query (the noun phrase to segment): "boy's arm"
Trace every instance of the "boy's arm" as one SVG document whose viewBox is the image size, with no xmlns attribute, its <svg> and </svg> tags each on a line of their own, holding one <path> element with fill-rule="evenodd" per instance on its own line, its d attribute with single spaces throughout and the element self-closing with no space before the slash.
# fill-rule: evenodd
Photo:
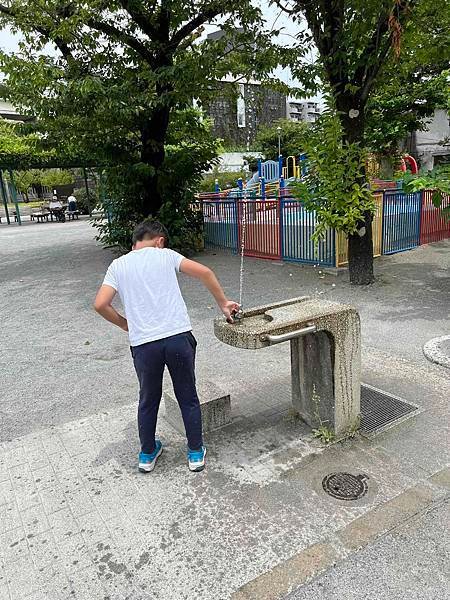
<svg viewBox="0 0 450 600">
<path fill-rule="evenodd" d="M 116 290 L 112 287 L 108 285 L 102 285 L 97 294 L 94 303 L 94 309 L 104 318 L 108 321 L 119 327 L 124 331 L 128 331 L 127 320 L 112 307 L 111 303 L 116 294 Z"/>
<path fill-rule="evenodd" d="M 221 310 L 227 319 L 231 318 L 233 311 L 239 310 L 239 304 L 233 301 L 227 299 L 223 290 L 213 271 L 209 268 L 195 261 L 189 259 L 183 258 L 180 264 L 180 271 L 183 273 L 200 280 L 214 297 Z"/>
</svg>

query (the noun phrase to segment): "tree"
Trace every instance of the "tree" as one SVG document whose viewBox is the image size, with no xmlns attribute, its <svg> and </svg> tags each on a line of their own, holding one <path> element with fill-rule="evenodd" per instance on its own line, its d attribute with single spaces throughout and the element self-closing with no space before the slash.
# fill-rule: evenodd
<svg viewBox="0 0 450 600">
<path fill-rule="evenodd" d="M 304 149 L 305 141 L 308 139 L 310 128 L 308 124 L 304 122 L 298 122 L 285 119 L 275 120 L 270 126 L 261 127 L 256 137 L 256 144 L 264 154 L 266 158 L 276 160 L 278 157 L 278 145 L 280 139 L 281 152 L 284 157 L 291 156 L 298 156 Z"/>
<path fill-rule="evenodd" d="M 215 93 L 213 82 L 233 70 L 243 72 L 239 65 L 247 49 L 253 53 L 255 37 L 261 21 L 260 12 L 247 0 L 237 3 L 230 0 L 158 0 L 117 0 L 110 2 L 95 0 L 12 0 L 7 4 L 0 4 L 3 21 L 24 34 L 25 38 L 20 55 L 2 57 L 2 65 L 10 98 L 14 103 L 38 118 L 34 126 L 45 132 L 45 141 L 49 144 L 80 148 L 95 161 L 105 161 L 111 164 L 136 163 L 140 186 L 135 200 L 140 213 L 145 216 L 158 214 L 163 202 L 162 182 L 167 140 L 171 119 L 175 112 L 191 106 L 194 97 L 205 99 Z M 198 42 L 204 25 L 220 17 L 221 27 L 227 34 L 222 39 Z M 52 43 L 58 50 L 57 57 L 46 52 L 46 43 Z M 259 45 L 264 44 L 264 36 L 258 35 Z M 236 22 L 246 31 L 235 30 Z"/>
<path fill-rule="evenodd" d="M 6 169 L 19 170 L 54 168 L 67 168 L 96 165 L 101 167 L 102 161 L 94 162 L 81 153 L 79 148 L 70 147 L 66 144 L 58 147 L 44 143 L 41 134 L 33 131 L 26 131 L 29 126 L 0 119 L 0 168 Z"/>
<path fill-rule="evenodd" d="M 393 51 L 399 57 L 402 31 L 409 19 L 413 17 L 418 0 L 295 0 L 291 2 L 274 1 L 296 21 L 306 19 L 309 31 L 299 32 L 298 37 L 302 49 L 313 43 L 318 53 L 317 62 L 305 72 L 305 63 L 297 58 L 305 53 L 296 48 L 292 49 L 291 60 L 294 74 L 304 81 L 315 92 L 320 81 L 326 82 L 330 95 L 331 103 L 338 115 L 342 128 L 342 144 L 358 145 L 362 150 L 365 142 L 367 105 L 384 66 L 388 61 Z M 348 246 L 350 281 L 355 284 L 368 284 L 374 281 L 373 267 L 372 212 L 367 209 L 358 223 L 355 231 L 348 234 Z M 363 166 L 355 179 L 355 185 L 361 186 L 365 178 Z"/>
<path fill-rule="evenodd" d="M 334 112 L 326 110 L 312 127 L 304 146 L 306 154 L 305 166 L 306 174 L 293 186 L 295 195 L 299 198 L 307 209 L 315 212 L 318 224 L 312 237 L 316 242 L 325 234 L 328 227 L 345 232 L 350 235 L 357 231 L 366 212 L 372 213 L 375 209 L 374 199 L 370 190 L 364 181 L 359 181 L 359 176 L 364 166 L 367 157 L 357 144 L 342 143 L 342 125 Z"/>
<path fill-rule="evenodd" d="M 168 131 L 165 148 L 165 158 L 160 173 L 160 184 L 165 193 L 166 198 L 158 213 L 158 218 L 168 227 L 171 245 L 186 252 L 199 248 L 199 239 L 201 231 L 200 215 L 192 209 L 193 197 L 198 188 L 202 174 L 217 162 L 219 142 L 210 135 L 211 123 L 207 120 L 199 120 L 197 111 L 191 109 L 174 113 Z M 101 217 L 97 225 L 99 232 L 98 238 L 104 245 L 116 247 L 121 251 L 129 249 L 133 227 L 144 218 L 142 208 L 136 200 L 141 190 L 140 170 L 147 168 L 141 163 L 129 163 L 109 167 L 103 170 L 99 187 L 108 194 L 103 203 L 109 222 L 105 222 Z"/>
<path fill-rule="evenodd" d="M 447 3 L 432 3 L 427 0 L 417 4 L 413 17 L 405 25 L 402 35 L 402 43 L 400 60 L 393 55 L 386 64 L 368 101 L 366 127 L 366 143 L 373 152 L 386 155 L 398 155 L 399 145 L 413 132 L 425 129 L 428 121 L 433 115 L 436 108 L 450 108 L 450 89 L 448 83 L 450 72 L 450 46 L 448 42 L 448 32 L 450 28 L 450 10 Z"/>
</svg>

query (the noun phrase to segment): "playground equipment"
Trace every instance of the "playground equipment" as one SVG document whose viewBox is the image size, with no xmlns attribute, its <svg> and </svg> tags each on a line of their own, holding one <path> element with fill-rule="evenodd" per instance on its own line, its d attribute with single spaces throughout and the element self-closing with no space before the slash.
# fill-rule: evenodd
<svg viewBox="0 0 450 600">
<path fill-rule="evenodd" d="M 292 155 L 285 158 L 280 154 L 278 161 L 272 160 L 263 161 L 259 159 L 257 171 L 245 183 L 241 178 L 237 182 L 236 187 L 222 191 L 216 179 L 214 193 L 208 193 L 198 194 L 198 198 L 223 200 L 227 198 L 241 198 L 244 191 L 249 199 L 256 198 L 263 200 L 270 197 L 275 198 L 285 197 L 289 195 L 288 188 L 307 174 L 307 157 L 304 152 L 296 156 Z M 373 158 L 367 162 L 368 171 L 371 176 L 371 187 L 376 190 L 397 189 L 401 183 L 391 180 L 376 179 L 375 174 L 379 169 L 379 164 Z M 401 164 L 401 170 L 406 171 L 407 162 L 413 174 L 417 173 L 417 163 L 411 155 L 405 155 Z"/>
<path fill-rule="evenodd" d="M 306 297 L 301 297 L 244 311 L 240 319 L 233 324 L 227 323 L 222 316 L 214 321 L 214 333 L 219 340 L 231 346 L 254 350 L 289 341 L 291 350 L 291 374 L 293 407 L 311 427 L 325 427 L 340 437 L 358 429 L 360 410 L 360 379 L 361 361 L 360 320 L 356 309 L 347 305 Z"/>
<path fill-rule="evenodd" d="M 405 154 L 401 160 L 400 163 L 400 169 L 403 173 L 407 171 L 407 163 L 409 166 L 410 170 L 412 174 L 417 174 L 418 172 L 418 166 L 416 161 L 413 157 L 408 154 Z"/>
</svg>

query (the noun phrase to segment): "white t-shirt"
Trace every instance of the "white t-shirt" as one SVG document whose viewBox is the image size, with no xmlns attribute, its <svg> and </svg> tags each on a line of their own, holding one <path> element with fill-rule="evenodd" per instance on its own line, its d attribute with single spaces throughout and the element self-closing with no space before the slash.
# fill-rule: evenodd
<svg viewBox="0 0 450 600">
<path fill-rule="evenodd" d="M 186 306 L 180 290 L 176 274 L 184 257 L 173 250 L 147 247 L 138 250 L 134 250 L 112 262 L 107 271 L 103 284 L 113 287 L 120 295 L 128 323 L 130 346 L 136 346 L 192 330 Z"/>
</svg>

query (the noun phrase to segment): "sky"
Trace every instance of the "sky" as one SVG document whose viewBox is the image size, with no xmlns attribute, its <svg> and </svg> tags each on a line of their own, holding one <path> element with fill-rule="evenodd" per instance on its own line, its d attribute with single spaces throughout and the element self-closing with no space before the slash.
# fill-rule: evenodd
<svg viewBox="0 0 450 600">
<path fill-rule="evenodd" d="M 269 28 L 273 26 L 283 30 L 279 38 L 280 43 L 287 44 L 292 43 L 293 38 L 299 29 L 299 23 L 293 23 L 289 16 L 284 13 L 277 7 L 269 4 L 267 0 L 255 0 L 256 5 L 260 7 L 267 22 Z M 5 28 L 0 31 L 0 48 L 5 51 L 10 52 L 15 52 L 18 50 L 19 36 L 12 33 L 9 28 Z M 279 78 L 286 83 L 290 85 L 295 85 L 295 82 L 292 78 L 289 70 L 283 69 L 278 69 L 275 74 Z M 217 30 L 217 26 L 214 25 L 205 27 L 205 34 Z M 310 98 L 320 102 L 321 96 Z M 52 51 L 51 46 L 48 51 Z"/>
</svg>

